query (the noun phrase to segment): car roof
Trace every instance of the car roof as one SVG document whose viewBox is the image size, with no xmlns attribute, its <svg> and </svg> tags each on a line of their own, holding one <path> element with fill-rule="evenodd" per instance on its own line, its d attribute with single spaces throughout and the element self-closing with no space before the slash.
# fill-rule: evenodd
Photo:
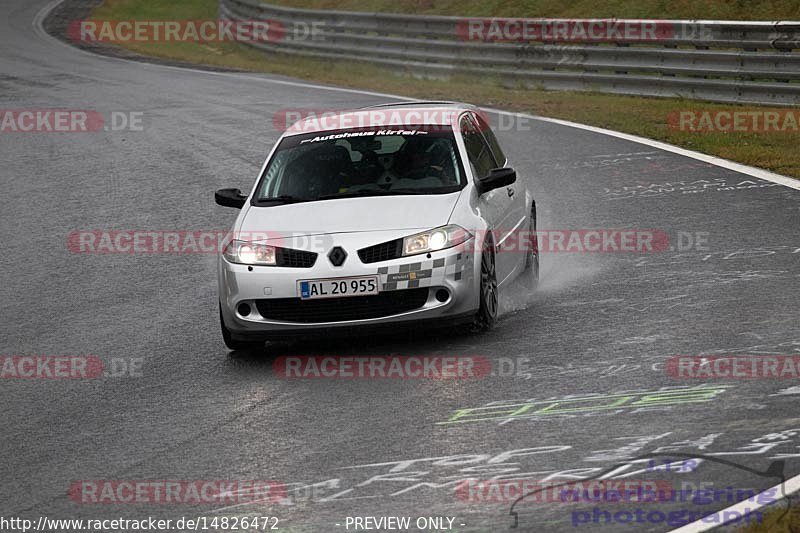
<svg viewBox="0 0 800 533">
<path fill-rule="evenodd" d="M 309 110 L 306 117 L 296 122 L 286 130 L 285 135 L 293 135 L 365 127 L 409 126 L 416 125 L 451 125 L 460 114 L 466 111 L 478 111 L 476 107 L 470 104 L 455 102 L 442 102 L 419 101 L 415 102 L 388 103 L 350 110 Z"/>
</svg>

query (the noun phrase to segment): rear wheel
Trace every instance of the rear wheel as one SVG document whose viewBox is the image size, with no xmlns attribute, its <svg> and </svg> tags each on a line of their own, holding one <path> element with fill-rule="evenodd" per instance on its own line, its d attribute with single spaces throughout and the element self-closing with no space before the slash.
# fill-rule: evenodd
<svg viewBox="0 0 800 533">
<path fill-rule="evenodd" d="M 220 324 L 223 340 L 227 348 L 231 350 L 256 350 L 264 347 L 264 342 L 256 340 L 242 340 L 234 339 L 230 330 L 225 325 L 222 317 L 221 306 L 219 312 L 220 320 Z"/>
<path fill-rule="evenodd" d="M 494 326 L 497 320 L 498 312 L 498 293 L 494 247 L 490 239 L 486 240 L 481 256 L 480 287 L 480 303 L 478 311 L 475 316 L 473 322 L 473 329 L 477 331 L 488 331 Z"/>
<path fill-rule="evenodd" d="M 536 235 L 536 216 L 535 209 L 532 209 L 530 220 L 530 240 L 526 254 L 525 267 L 521 275 L 522 280 L 525 288 L 532 291 L 537 288 L 539 280 L 539 261 L 538 238 Z"/>
</svg>

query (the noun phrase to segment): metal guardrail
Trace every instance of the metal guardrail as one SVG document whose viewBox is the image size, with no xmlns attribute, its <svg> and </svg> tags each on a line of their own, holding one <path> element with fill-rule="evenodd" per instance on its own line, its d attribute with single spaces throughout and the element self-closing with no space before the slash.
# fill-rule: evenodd
<svg viewBox="0 0 800 533">
<path fill-rule="evenodd" d="M 579 42 L 548 34 L 548 40 L 517 42 L 487 42 L 467 40 L 462 32 L 469 20 L 493 20 L 443 16 L 427 16 L 297 9 L 264 4 L 254 0 L 219 0 L 220 16 L 234 21 L 257 20 L 275 21 L 286 28 L 298 27 L 316 28 L 312 38 L 291 38 L 248 42 L 258 49 L 322 58 L 357 60 L 434 77 L 446 77 L 458 73 L 495 77 L 512 83 L 547 89 L 589 91 L 622 94 L 681 97 L 727 102 L 743 102 L 780 105 L 800 105 L 800 22 L 649 21 L 671 30 L 655 39 L 638 41 L 619 37 Z M 644 21 L 613 20 L 619 24 L 640 24 Z M 570 23 L 613 23 L 584 20 Z"/>
</svg>

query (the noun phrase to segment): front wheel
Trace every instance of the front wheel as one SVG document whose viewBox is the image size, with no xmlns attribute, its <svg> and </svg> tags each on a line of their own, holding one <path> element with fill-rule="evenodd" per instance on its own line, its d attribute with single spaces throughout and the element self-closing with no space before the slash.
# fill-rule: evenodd
<svg viewBox="0 0 800 533">
<path fill-rule="evenodd" d="M 491 241 L 487 241 L 481 255 L 480 288 L 480 303 L 478 311 L 475 316 L 473 322 L 473 330 L 478 331 L 487 331 L 493 328 L 497 320 L 498 312 L 498 291 L 496 271 L 494 247 Z"/>
</svg>

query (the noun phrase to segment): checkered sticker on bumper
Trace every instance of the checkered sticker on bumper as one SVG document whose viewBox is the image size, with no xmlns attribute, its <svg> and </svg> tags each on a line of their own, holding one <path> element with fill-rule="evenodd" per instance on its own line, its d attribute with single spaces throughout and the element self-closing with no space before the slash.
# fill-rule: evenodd
<svg viewBox="0 0 800 533">
<path fill-rule="evenodd" d="M 407 289 L 432 286 L 440 284 L 447 278 L 457 281 L 461 279 L 465 268 L 471 256 L 464 253 L 458 253 L 444 258 L 421 261 L 400 265 L 378 268 L 377 272 L 380 276 L 381 290 L 385 291 Z"/>
</svg>

